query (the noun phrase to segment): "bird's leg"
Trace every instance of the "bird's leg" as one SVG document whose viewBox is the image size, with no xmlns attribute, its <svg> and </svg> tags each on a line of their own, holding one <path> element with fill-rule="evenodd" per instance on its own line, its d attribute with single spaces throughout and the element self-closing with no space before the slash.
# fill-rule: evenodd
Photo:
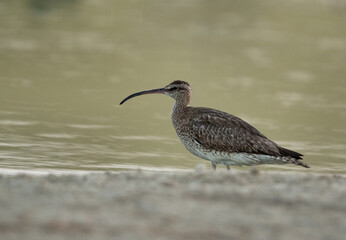
<svg viewBox="0 0 346 240">
<path fill-rule="evenodd" d="M 216 163 L 214 162 L 212 162 L 212 166 L 214 171 L 216 170 Z"/>
<path fill-rule="evenodd" d="M 228 165 L 226 165 L 228 171 L 230 171 L 230 166 Z"/>
</svg>

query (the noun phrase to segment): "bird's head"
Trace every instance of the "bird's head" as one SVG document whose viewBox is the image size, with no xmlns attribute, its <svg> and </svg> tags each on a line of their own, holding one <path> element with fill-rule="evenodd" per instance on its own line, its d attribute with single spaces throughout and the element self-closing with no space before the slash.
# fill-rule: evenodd
<svg viewBox="0 0 346 240">
<path fill-rule="evenodd" d="M 180 80 L 176 80 L 162 88 L 147 90 L 135 93 L 130 95 L 123 100 L 121 101 L 120 105 L 127 101 L 128 100 L 134 97 L 147 94 L 154 94 L 156 93 L 168 95 L 177 101 L 182 101 L 183 99 L 186 105 L 189 103 L 191 95 L 191 88 L 189 84 L 189 83 Z"/>
<path fill-rule="evenodd" d="M 171 97 L 176 100 L 185 96 L 190 95 L 191 95 L 191 88 L 189 84 L 189 83 L 180 80 L 176 80 L 174 81 L 163 88 L 164 90 L 164 94 L 165 94 Z"/>
</svg>

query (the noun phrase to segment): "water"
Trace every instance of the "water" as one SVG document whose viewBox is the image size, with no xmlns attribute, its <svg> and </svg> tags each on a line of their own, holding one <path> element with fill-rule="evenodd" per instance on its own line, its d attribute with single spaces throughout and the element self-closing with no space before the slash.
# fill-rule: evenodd
<svg viewBox="0 0 346 240">
<path fill-rule="evenodd" d="M 179 141 L 171 124 L 170 115 L 173 101 L 165 96 L 144 96 L 132 99 L 122 106 L 117 105 L 123 98 L 136 91 L 162 87 L 176 79 L 188 81 L 193 87 L 192 105 L 210 107 L 229 112 L 246 120 L 270 138 L 284 146 L 304 154 L 306 163 L 311 165 L 310 172 L 346 173 L 346 67 L 346 5 L 342 0 L 326 1 L 307 0 L 299 1 L 220 1 L 214 2 L 194 0 L 164 1 L 114 1 L 110 0 L 68 1 L 39 0 L 23 1 L 2 0 L 0 5 L 0 167 L 3 172 L 17 170 L 48 171 L 121 170 L 142 168 L 161 171 L 179 171 L 193 168 L 196 164 L 203 163 L 210 167 L 209 163 L 189 154 Z M 260 167 L 267 170 L 305 170 L 301 167 L 287 166 Z"/>
</svg>

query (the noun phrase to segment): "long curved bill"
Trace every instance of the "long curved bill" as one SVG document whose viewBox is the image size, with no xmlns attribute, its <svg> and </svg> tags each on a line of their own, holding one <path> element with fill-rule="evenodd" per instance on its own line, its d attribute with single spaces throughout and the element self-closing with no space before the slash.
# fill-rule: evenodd
<svg viewBox="0 0 346 240">
<path fill-rule="evenodd" d="M 121 105 L 128 100 L 132 98 L 137 96 L 149 94 L 153 94 L 157 93 L 164 94 L 165 89 L 163 88 L 158 88 L 160 89 L 155 89 L 143 91 L 132 94 L 127 97 L 120 102 L 120 106 Z"/>
</svg>

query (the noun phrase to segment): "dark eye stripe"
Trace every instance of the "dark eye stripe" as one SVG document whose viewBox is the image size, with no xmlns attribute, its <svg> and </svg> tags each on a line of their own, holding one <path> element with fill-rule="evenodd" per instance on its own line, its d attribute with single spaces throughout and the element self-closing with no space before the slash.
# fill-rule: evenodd
<svg viewBox="0 0 346 240">
<path fill-rule="evenodd" d="M 179 89 L 177 87 L 173 87 L 169 89 L 169 91 L 173 91 Z"/>
</svg>

